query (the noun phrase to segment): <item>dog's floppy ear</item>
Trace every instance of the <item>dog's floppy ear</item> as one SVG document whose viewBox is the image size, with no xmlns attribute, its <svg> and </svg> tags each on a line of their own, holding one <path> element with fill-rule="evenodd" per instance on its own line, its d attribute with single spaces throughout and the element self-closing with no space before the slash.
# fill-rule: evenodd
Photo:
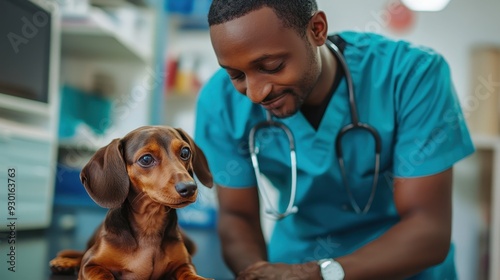
<svg viewBox="0 0 500 280">
<path fill-rule="evenodd" d="M 194 172 L 201 183 L 205 186 L 210 188 L 213 187 L 213 178 L 211 173 L 209 169 L 208 163 L 205 156 L 203 152 L 196 144 L 192 138 L 183 130 L 179 128 L 175 128 L 179 133 L 184 141 L 188 142 L 193 150 L 193 166 Z"/>
<path fill-rule="evenodd" d="M 92 157 L 89 162 L 85 165 L 80 174 L 80 179 L 91 198 L 99 205 L 106 208 L 114 208 L 120 206 L 126 199 L 129 191 L 130 183 L 122 153 L 120 139 L 114 139 L 111 143 L 106 146 L 99 149 Z"/>
</svg>

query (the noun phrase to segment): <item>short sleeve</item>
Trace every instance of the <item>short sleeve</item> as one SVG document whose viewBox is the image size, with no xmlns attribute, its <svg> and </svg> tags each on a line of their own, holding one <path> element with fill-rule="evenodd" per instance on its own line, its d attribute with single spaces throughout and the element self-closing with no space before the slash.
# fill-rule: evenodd
<svg viewBox="0 0 500 280">
<path fill-rule="evenodd" d="M 227 187 L 248 187 L 255 186 L 255 177 L 248 151 L 244 118 L 246 107 L 238 103 L 240 94 L 235 91 L 227 75 L 224 71 L 219 71 L 204 85 L 200 92 L 196 107 L 195 142 L 203 151 L 206 157 L 215 182 L 216 184 Z"/>
<path fill-rule="evenodd" d="M 397 130 L 394 157 L 393 173 L 397 177 L 415 177 L 432 175 L 443 171 L 451 167 L 458 161 L 474 152 L 474 149 L 451 78 L 450 70 L 445 60 L 439 55 L 431 51 L 421 50 L 409 50 L 407 57 L 412 57 L 400 63 L 400 74 L 397 78 L 395 99 L 397 115 Z"/>
</svg>

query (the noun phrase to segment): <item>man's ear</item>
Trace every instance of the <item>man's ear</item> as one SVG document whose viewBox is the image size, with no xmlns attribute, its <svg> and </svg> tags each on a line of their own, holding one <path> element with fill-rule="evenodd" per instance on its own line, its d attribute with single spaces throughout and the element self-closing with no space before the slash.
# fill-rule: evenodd
<svg viewBox="0 0 500 280">
<path fill-rule="evenodd" d="M 326 41 L 328 34 L 328 23 L 326 15 L 323 11 L 318 11 L 314 13 L 309 22 L 308 28 L 308 32 L 311 38 L 318 46 L 323 45 Z"/>
</svg>

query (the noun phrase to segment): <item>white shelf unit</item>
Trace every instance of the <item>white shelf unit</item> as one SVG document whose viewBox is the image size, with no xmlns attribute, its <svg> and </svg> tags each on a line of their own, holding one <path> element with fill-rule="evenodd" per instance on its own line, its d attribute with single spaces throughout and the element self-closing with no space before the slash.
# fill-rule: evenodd
<svg viewBox="0 0 500 280">
<path fill-rule="evenodd" d="M 151 45 L 153 29 L 147 30 L 147 36 L 141 41 L 135 39 L 132 35 L 122 28 L 118 28 L 116 23 L 110 20 L 108 16 L 100 9 L 95 7 L 90 9 L 89 16 L 83 20 L 64 20 L 62 26 L 62 54 L 67 55 L 93 59 L 115 59 L 136 60 L 143 63 L 151 63 L 153 53 Z M 140 8 L 141 12 L 154 17 L 152 10 Z"/>
<path fill-rule="evenodd" d="M 61 78 L 62 82 L 86 91 L 90 90 L 92 86 L 92 76 L 96 73 L 104 73 L 113 79 L 116 86 L 115 92 L 109 96 L 113 103 L 120 103 L 127 107 L 120 111 L 128 110 L 127 116 L 113 114 L 113 124 L 104 135 L 98 135 L 89 137 L 78 135 L 71 139 L 60 139 L 60 148 L 67 149 L 75 149 L 94 150 L 108 143 L 114 138 L 121 137 L 130 130 L 142 125 L 154 124 L 155 119 L 162 119 L 154 109 L 157 101 L 163 94 L 163 43 L 164 31 L 162 25 L 164 19 L 163 10 L 164 0 L 158 0 L 147 7 L 140 7 L 124 2 L 122 6 L 112 6 L 110 10 L 125 8 L 138 14 L 145 25 L 139 31 L 128 23 L 121 22 L 98 7 L 91 7 L 88 16 L 82 19 L 65 19 L 62 23 L 61 56 L 62 71 Z M 134 99 L 137 89 L 141 90 L 141 101 Z"/>
<path fill-rule="evenodd" d="M 490 167 L 492 172 L 491 185 L 491 195 L 490 200 L 491 209 L 489 209 L 490 213 L 489 238 L 489 251 L 488 270 L 489 280 L 496 280 L 500 279 L 500 199 L 500 136 L 474 135 L 473 138 L 477 150 L 484 150 L 492 153 L 492 164 Z"/>
</svg>

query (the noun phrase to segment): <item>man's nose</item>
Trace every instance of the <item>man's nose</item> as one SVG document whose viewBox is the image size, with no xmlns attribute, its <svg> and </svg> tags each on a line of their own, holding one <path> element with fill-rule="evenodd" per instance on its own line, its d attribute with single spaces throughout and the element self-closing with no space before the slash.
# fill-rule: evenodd
<svg viewBox="0 0 500 280">
<path fill-rule="evenodd" d="M 272 87 L 271 83 L 269 83 L 261 79 L 257 78 L 255 78 L 247 77 L 246 82 L 246 86 L 245 93 L 248 98 L 254 103 L 260 103 L 265 100 L 266 97 L 268 96 L 272 89 Z"/>
</svg>

